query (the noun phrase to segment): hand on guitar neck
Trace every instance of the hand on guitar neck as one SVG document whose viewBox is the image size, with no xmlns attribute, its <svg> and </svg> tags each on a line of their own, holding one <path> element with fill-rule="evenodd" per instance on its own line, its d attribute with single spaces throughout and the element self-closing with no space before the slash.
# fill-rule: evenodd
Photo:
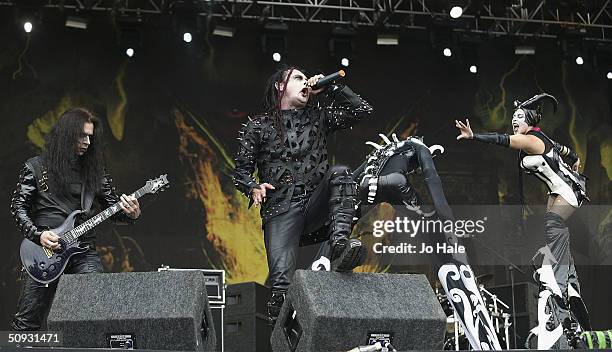
<svg viewBox="0 0 612 352">
<path fill-rule="evenodd" d="M 140 212 L 140 207 L 137 198 L 132 195 L 128 196 L 123 193 L 120 198 L 120 202 L 119 204 L 121 208 L 126 215 L 132 219 L 136 219 L 140 216 L 141 210 Z"/>
</svg>

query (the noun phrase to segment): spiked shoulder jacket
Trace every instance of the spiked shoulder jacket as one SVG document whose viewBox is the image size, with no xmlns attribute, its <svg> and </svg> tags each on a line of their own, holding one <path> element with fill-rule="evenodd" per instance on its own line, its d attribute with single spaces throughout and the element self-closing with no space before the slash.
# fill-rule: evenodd
<svg viewBox="0 0 612 352">
<path fill-rule="evenodd" d="M 264 114 L 249 119 L 240 132 L 238 153 L 235 159 L 235 169 L 233 175 L 234 184 L 245 196 L 250 197 L 252 190 L 262 183 L 269 183 L 276 189 L 267 191 L 267 200 L 262 204 L 261 215 L 264 220 L 287 211 L 292 198 L 308 197 L 321 181 L 329 168 L 327 146 L 327 136 L 338 130 L 348 128 L 369 116 L 373 110 L 369 103 L 353 92 L 349 87 L 331 86 L 328 90 L 325 104 L 317 106 L 310 106 L 300 109 L 282 111 L 279 116 Z M 257 167 L 259 183 L 252 176 Z"/>
</svg>

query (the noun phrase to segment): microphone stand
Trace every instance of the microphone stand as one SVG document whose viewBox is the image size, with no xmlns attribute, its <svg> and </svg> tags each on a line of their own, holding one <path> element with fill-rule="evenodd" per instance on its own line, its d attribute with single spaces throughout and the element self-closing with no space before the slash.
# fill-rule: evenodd
<svg viewBox="0 0 612 352">
<path fill-rule="evenodd" d="M 512 315 L 514 328 L 513 329 L 514 348 L 516 348 L 517 335 L 516 326 L 516 317 L 515 296 L 514 273 L 514 269 L 523 274 L 526 273 L 514 264 L 508 259 L 493 249 L 482 242 L 475 238 L 473 239 L 497 257 L 503 261 L 507 265 L 510 272 L 511 283 L 512 305 L 512 310 L 513 314 Z"/>
<path fill-rule="evenodd" d="M 513 332 L 514 348 L 516 348 L 517 344 L 517 333 L 516 328 L 517 330 L 516 319 L 516 315 L 515 296 L 515 292 L 514 271 L 514 265 L 509 265 L 508 268 L 510 274 L 511 284 L 512 304 L 512 308 L 513 328 Z M 509 346 L 507 346 L 508 348 L 509 350 Z"/>
</svg>

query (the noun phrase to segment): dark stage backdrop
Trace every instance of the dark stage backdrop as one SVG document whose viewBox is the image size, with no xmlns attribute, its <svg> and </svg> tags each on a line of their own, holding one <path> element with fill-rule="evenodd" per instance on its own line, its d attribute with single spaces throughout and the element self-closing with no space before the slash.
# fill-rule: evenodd
<svg viewBox="0 0 612 352">
<path fill-rule="evenodd" d="M 188 45 L 160 21 L 148 25 L 134 57 L 129 60 L 117 44 L 115 29 L 105 15 L 93 20 L 86 32 L 63 27 L 60 17 L 49 13 L 27 38 L 9 8 L 0 8 L 0 115 L 1 165 L 0 188 L 3 262 L 0 272 L 0 330 L 6 330 L 17 300 L 20 265 L 17 251 L 21 239 L 7 208 L 23 161 L 40 152 L 44 137 L 60 114 L 68 107 L 83 106 L 95 111 L 104 121 L 108 168 L 120 192 L 132 192 L 148 179 L 167 172 L 172 187 L 161 195 L 143 199 L 143 216 L 134 227 L 103 226 L 97 245 L 107 271 L 153 271 L 162 264 L 182 268 L 225 268 L 229 283 L 248 281 L 266 282 L 267 268 L 258 212 L 247 208 L 247 199 L 234 189 L 230 179 L 238 129 L 249 113 L 258 112 L 265 81 L 276 65 L 260 48 L 260 26 L 254 22 L 240 24 L 234 38 L 211 38 Z M 497 147 L 457 142 L 453 119 L 469 117 L 475 130 L 510 131 L 512 99 L 524 99 L 543 91 L 553 94 L 561 101 L 557 115 L 546 114 L 541 127 L 555 139 L 576 149 L 590 178 L 589 193 L 593 204 L 611 204 L 612 140 L 609 84 L 600 73 L 563 60 L 554 42 L 538 42 L 538 55 L 521 57 L 513 55 L 513 42 L 505 38 L 485 38 L 478 51 L 479 64 L 477 76 L 468 72 L 467 63 L 441 56 L 441 49 L 431 49 L 426 32 L 403 33 L 400 47 L 376 47 L 374 31 L 360 29 L 346 81 L 357 92 L 368 99 L 376 109 L 373 119 L 331 138 L 331 160 L 356 167 L 370 150 L 363 142 L 378 139 L 377 134 L 394 131 L 404 137 L 414 134 L 425 136 L 426 143 L 446 146 L 446 153 L 436 160 L 450 204 L 493 204 L 518 203 L 516 154 Z M 290 25 L 287 60 L 313 73 L 338 70 L 337 61 L 328 54 L 329 25 Z M 585 297 L 596 328 L 612 328 L 609 266 L 579 267 Z M 600 215 L 598 223 L 581 227 L 579 243 L 573 247 L 577 256 L 591 256 L 596 249 L 610 247 L 612 213 Z M 540 183 L 528 177 L 525 187 L 526 204 L 543 204 L 546 194 Z M 508 278 L 505 269 L 477 268 L 483 271 L 496 270 L 495 283 L 503 283 Z M 384 270 L 374 263 L 362 270 Z"/>
</svg>

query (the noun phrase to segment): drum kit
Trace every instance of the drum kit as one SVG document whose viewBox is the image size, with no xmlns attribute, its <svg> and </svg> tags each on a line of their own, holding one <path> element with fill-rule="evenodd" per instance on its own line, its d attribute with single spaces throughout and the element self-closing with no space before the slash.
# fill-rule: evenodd
<svg viewBox="0 0 612 352">
<path fill-rule="evenodd" d="M 479 290 L 492 321 L 496 333 L 503 349 L 510 350 L 509 330 L 511 316 L 508 312 L 511 308 L 493 293 L 486 289 L 484 283 L 488 281 L 492 278 L 492 274 L 485 274 L 477 277 L 477 282 L 479 282 Z M 463 329 L 460 324 L 459 319 L 456 319 L 454 310 L 445 293 L 440 284 L 436 282 L 435 289 L 435 293 L 447 317 L 447 323 L 446 336 L 444 344 L 444 350 L 471 350 L 470 345 Z"/>
</svg>

